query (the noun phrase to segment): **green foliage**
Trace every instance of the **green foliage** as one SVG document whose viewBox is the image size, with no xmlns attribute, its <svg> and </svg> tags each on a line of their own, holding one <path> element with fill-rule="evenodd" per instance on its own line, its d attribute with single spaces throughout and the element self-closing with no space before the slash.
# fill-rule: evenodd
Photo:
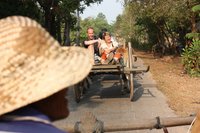
<svg viewBox="0 0 200 133">
<path fill-rule="evenodd" d="M 186 33 L 186 38 L 191 39 L 193 39 L 192 45 L 189 46 L 185 48 L 183 53 L 182 54 L 182 62 L 187 73 L 188 73 L 192 76 L 200 77 L 200 33 L 188 33 L 187 35 Z M 195 5 L 197 6 L 192 7 L 192 11 L 195 12 L 200 11 L 200 5 Z"/>
<path fill-rule="evenodd" d="M 145 50 L 151 49 L 151 46 L 155 44 L 156 42 L 161 43 L 165 45 L 169 48 L 174 48 L 178 44 L 185 45 L 185 38 L 195 39 L 192 45 L 186 48 L 185 49 L 182 55 L 182 61 L 184 65 L 185 69 L 190 75 L 195 76 L 200 76 L 200 34 L 195 32 L 199 30 L 194 26 L 199 20 L 197 13 L 199 13 L 200 9 L 199 5 L 200 1 L 198 0 L 191 0 L 187 1 L 179 0 L 175 0 L 159 1 L 155 0 L 145 1 L 136 1 L 124 0 L 125 5 L 125 9 L 123 13 L 115 23 L 116 29 L 123 38 L 131 39 L 134 48 Z"/>
<path fill-rule="evenodd" d="M 200 40 L 193 40 L 192 46 L 191 44 L 190 46 L 185 48 L 183 53 L 182 56 L 182 62 L 187 73 L 191 75 L 192 76 L 200 77 Z"/>
<path fill-rule="evenodd" d="M 165 45 L 169 48 L 173 49 L 177 39 L 183 46 L 185 43 L 185 35 L 195 28 L 193 26 L 195 21 L 192 21 L 192 17 L 195 18 L 191 10 L 192 6 L 200 4 L 199 0 L 182 1 L 184 0 L 166 0 L 168 1 L 162 0 L 135 0 L 137 1 L 129 0 L 124 0 L 125 6 L 123 13 L 120 17 L 115 23 L 116 27 L 115 29 L 121 37 L 126 38 L 128 36 L 138 41 L 138 44 L 150 44 L 146 47 L 149 47 L 155 43 L 159 43 Z"/>
<path fill-rule="evenodd" d="M 186 36 L 186 38 L 191 39 L 196 38 L 200 38 L 200 33 L 187 33 Z"/>
<path fill-rule="evenodd" d="M 44 26 L 50 33 L 52 35 L 61 42 L 69 42 L 70 38 L 69 39 L 70 30 L 78 29 L 76 25 L 77 21 L 76 16 L 76 11 L 78 8 L 80 12 L 83 12 L 86 7 L 89 6 L 94 3 L 100 3 L 103 1 L 101 0 L 78 0 L 80 1 L 74 0 L 0 0 L 0 18 L 1 18 L 14 15 L 18 15 L 27 16 L 36 20 Z"/>
<path fill-rule="evenodd" d="M 143 18 L 138 18 L 135 27 L 137 26 L 141 26 L 144 28 L 140 30 L 144 30 L 146 32 L 144 32 L 137 30 L 137 33 L 140 33 L 140 35 L 144 36 L 143 39 L 145 39 L 145 37 L 148 39 L 148 43 L 151 44 L 156 44 L 158 42 L 158 38 L 157 37 L 160 31 L 159 30 L 157 26 L 150 17 L 141 17 Z"/>
<path fill-rule="evenodd" d="M 101 30 L 101 29 L 106 28 L 107 30 L 112 32 L 112 26 L 108 24 L 106 17 L 103 13 L 99 13 L 96 17 L 97 18 L 89 17 L 85 19 L 80 21 L 80 28 L 81 26 L 80 34 L 80 38 L 81 42 L 87 38 L 87 28 L 89 27 L 93 27 L 94 29 L 95 35 L 98 36 L 98 35 Z M 73 31 L 71 35 L 73 39 L 75 36 L 74 37 L 75 33 Z"/>
<path fill-rule="evenodd" d="M 34 1 L 32 1 L 26 0 L 28 1 L 17 0 L 11 1 L 13 0 L 1 0 L 0 3 L 0 18 L 4 18 L 4 17 L 16 15 L 27 16 L 36 20 L 40 22 L 42 22 L 42 19 L 41 10 Z"/>
<path fill-rule="evenodd" d="M 141 43 L 135 38 L 133 39 L 132 37 L 131 41 L 132 47 L 135 49 L 145 51 L 150 51 L 152 46 L 153 45 L 145 43 Z"/>
<path fill-rule="evenodd" d="M 197 5 L 193 7 L 192 10 L 194 12 L 200 11 L 200 5 Z"/>
</svg>

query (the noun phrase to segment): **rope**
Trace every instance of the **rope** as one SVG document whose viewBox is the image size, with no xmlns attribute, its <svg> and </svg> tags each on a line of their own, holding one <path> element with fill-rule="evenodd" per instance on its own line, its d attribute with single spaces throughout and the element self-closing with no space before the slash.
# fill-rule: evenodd
<svg viewBox="0 0 200 133">
<path fill-rule="evenodd" d="M 189 129 L 188 129 L 187 133 L 190 133 L 191 128 L 194 123 L 196 119 L 196 117 L 195 117 L 190 125 Z"/>
<path fill-rule="evenodd" d="M 157 122 L 155 126 L 153 126 L 157 129 L 160 129 L 164 126 L 162 126 L 160 121 L 160 117 L 158 117 L 160 116 L 156 117 Z"/>
</svg>

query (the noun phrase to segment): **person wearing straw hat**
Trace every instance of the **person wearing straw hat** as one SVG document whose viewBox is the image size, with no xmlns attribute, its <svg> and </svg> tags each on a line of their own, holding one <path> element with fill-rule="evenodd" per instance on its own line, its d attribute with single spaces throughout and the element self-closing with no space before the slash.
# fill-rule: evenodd
<svg viewBox="0 0 200 133">
<path fill-rule="evenodd" d="M 88 74 L 92 67 L 92 64 L 90 60 L 91 56 L 86 49 L 78 47 L 61 47 L 57 41 L 50 36 L 48 32 L 35 21 L 27 17 L 17 16 L 12 16 L 0 20 L 0 58 L 1 56 L 0 65 L 0 132 L 37 133 L 43 132 L 54 133 L 61 133 L 64 132 L 51 125 L 51 120 L 55 120 L 67 117 L 69 113 L 67 106 L 67 100 L 65 99 L 67 88 L 74 84 L 75 84 L 84 79 Z"/>
</svg>

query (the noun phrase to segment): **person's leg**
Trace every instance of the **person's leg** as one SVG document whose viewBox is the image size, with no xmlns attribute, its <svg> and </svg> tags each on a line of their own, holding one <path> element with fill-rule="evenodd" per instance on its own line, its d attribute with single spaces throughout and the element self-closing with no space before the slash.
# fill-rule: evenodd
<svg viewBox="0 0 200 133">
<path fill-rule="evenodd" d="M 101 62 L 102 64 L 106 64 L 106 62 L 107 56 L 105 52 L 103 52 L 101 56 Z"/>
<path fill-rule="evenodd" d="M 115 64 L 119 63 L 119 59 L 121 58 L 121 54 L 119 53 L 115 53 L 114 56 L 114 62 Z"/>
<path fill-rule="evenodd" d="M 112 52 L 108 54 L 107 57 L 107 62 L 109 63 L 113 61 L 114 57 L 114 53 Z"/>
<path fill-rule="evenodd" d="M 91 55 L 91 61 L 93 65 L 94 63 L 94 46 L 93 45 L 89 45 L 88 48 L 89 51 Z"/>
</svg>

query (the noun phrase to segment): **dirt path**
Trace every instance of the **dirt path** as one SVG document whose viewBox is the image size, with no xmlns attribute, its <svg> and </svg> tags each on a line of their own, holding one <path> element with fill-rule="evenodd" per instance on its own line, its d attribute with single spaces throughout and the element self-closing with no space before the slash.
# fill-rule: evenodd
<svg viewBox="0 0 200 133">
<path fill-rule="evenodd" d="M 129 93 L 122 95 L 121 92 L 121 88 L 119 80 L 119 75 L 105 74 L 97 75 L 92 77 L 92 83 L 83 96 L 79 104 L 77 104 L 74 99 L 74 93 L 72 89 L 68 91 L 68 99 L 69 103 L 68 105 L 70 110 L 70 114 L 68 118 L 57 121 L 54 122 L 54 125 L 61 129 L 66 130 L 74 127 L 75 122 L 79 121 L 84 114 L 84 112 L 92 112 L 99 120 L 103 121 L 105 127 L 111 127 L 116 129 L 120 128 L 124 130 L 116 132 L 111 132 L 114 133 L 163 133 L 163 130 L 151 129 L 150 131 L 149 129 L 125 131 L 125 127 L 130 126 L 132 123 L 142 121 L 149 122 L 148 119 L 155 120 L 156 123 L 156 117 L 158 116 L 161 118 L 172 117 L 176 117 L 173 110 L 171 110 L 166 102 L 166 98 L 156 87 L 155 80 L 152 80 L 152 75 L 150 72 L 138 74 L 134 76 L 134 101 L 130 103 Z M 188 126 L 179 126 L 177 127 L 168 127 L 168 131 L 171 133 L 186 133 L 188 129 Z M 143 66 L 143 61 L 139 58 L 134 64 L 136 66 Z M 144 127 L 148 128 L 147 127 L 146 123 Z"/>
<path fill-rule="evenodd" d="M 159 90 L 161 90 L 166 96 L 168 100 L 169 101 L 167 101 L 171 109 L 173 109 L 177 114 L 181 116 L 188 115 L 195 113 L 196 111 L 200 109 L 200 78 L 192 78 L 185 74 L 183 74 L 183 69 L 181 63 L 181 57 L 177 57 L 167 56 L 161 59 L 156 59 L 152 56 L 153 55 L 148 53 L 137 51 L 135 51 L 135 54 L 142 59 L 145 63 L 145 64 L 150 65 L 151 69 L 150 70 L 153 76 L 154 80 L 156 80 Z"/>
</svg>

